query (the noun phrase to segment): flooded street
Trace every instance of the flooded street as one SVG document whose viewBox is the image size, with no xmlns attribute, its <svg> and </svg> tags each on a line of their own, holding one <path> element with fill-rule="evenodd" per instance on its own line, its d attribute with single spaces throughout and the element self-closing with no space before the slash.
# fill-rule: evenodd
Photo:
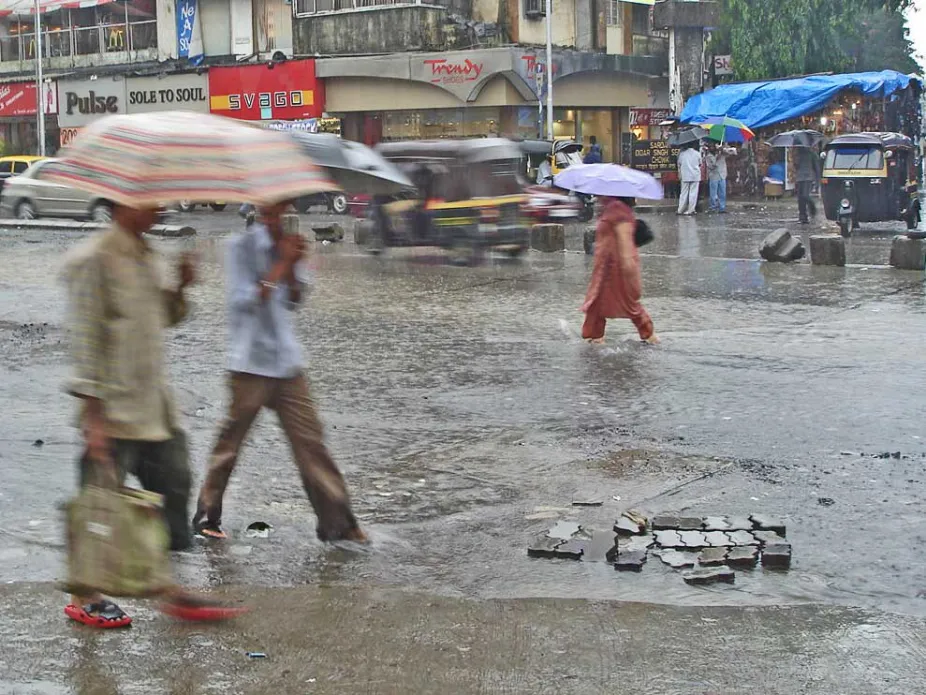
<svg viewBox="0 0 926 695">
<path fill-rule="evenodd" d="M 331 587 L 346 630 L 366 615 L 398 590 L 475 611 L 486 621 L 510 599 L 619 600 L 661 605 L 631 608 L 631 635 L 646 631 L 647 620 L 678 620 L 678 635 L 704 639 L 692 625 L 729 620 L 742 640 L 780 625 L 782 643 L 801 630 L 840 642 L 832 653 L 869 650 L 870 663 L 892 663 L 909 690 L 923 645 L 889 630 L 916 632 L 926 616 L 923 549 L 926 544 L 926 403 L 922 394 L 926 316 L 923 274 L 887 268 L 890 241 L 903 225 L 865 226 L 847 242 L 847 268 L 768 264 L 757 261 L 760 239 L 783 225 L 805 238 L 827 226 L 799 227 L 794 207 L 776 206 L 691 219 L 664 213 L 646 215 L 657 236 L 643 255 L 644 301 L 663 343 L 643 347 L 629 321 L 609 321 L 606 347 L 588 346 L 578 338 L 591 257 L 582 254 L 582 228 L 569 229 L 566 254 L 531 253 L 519 262 L 495 259 L 475 268 L 451 266 L 437 249 L 396 250 L 373 258 L 352 242 L 312 246 L 317 285 L 297 323 L 330 448 L 347 478 L 358 516 L 374 540 L 368 550 L 329 548 L 315 541 L 313 517 L 281 430 L 269 412 L 254 427 L 226 496 L 224 522 L 234 539 L 224 546 L 202 544 L 176 557 L 182 578 L 190 584 L 248 595 L 269 611 L 272 596 L 284 606 L 312 605 L 313 621 L 326 620 L 321 588 Z M 79 437 L 71 422 L 75 403 L 61 391 L 68 369 L 59 262 L 80 237 L 58 232 L 5 232 L 0 239 L 0 341 L 3 383 L 0 428 L 0 584 L 0 604 L 16 618 L 0 624 L 4 642 L 26 634 L 19 599 L 49 634 L 78 634 L 63 622 L 54 585 L 64 569 L 59 504 L 74 493 Z M 738 571 L 735 586 L 708 589 L 685 585 L 679 574 L 652 557 L 641 573 L 616 573 L 609 564 L 529 559 L 525 552 L 530 539 L 562 518 L 605 529 L 626 509 L 711 515 L 769 514 L 785 521 L 795 554 L 790 572 Z M 231 212 L 184 215 L 199 233 L 194 239 L 152 241 L 167 256 L 195 248 L 201 255 L 200 284 L 192 289 L 193 317 L 170 334 L 170 375 L 191 443 L 194 486 L 198 486 L 225 406 L 225 340 L 222 268 L 223 239 L 242 222 Z M 0 692 L 113 692 L 68 676 L 64 656 L 47 683 Z M 509 683 L 505 692 L 602 692 L 579 671 L 576 681 L 537 680 Z M 669 680 L 653 691 L 637 672 L 635 692 L 739 692 L 731 681 Z M 305 679 L 276 681 L 275 692 L 412 692 L 401 688 L 287 687 L 308 680 L 294 655 L 288 667 Z M 572 609 L 551 601 L 545 619 L 511 616 L 511 624 L 544 632 Z M 875 692 L 852 682 L 874 670 L 839 675 L 840 692 Z M 268 539 L 246 538 L 246 525 L 259 519 L 274 527 Z M 397 606 L 425 624 L 430 618 L 417 601 L 399 598 Z M 44 648 L 28 641 L 8 651 L 28 660 Z M 456 689 L 443 680 L 435 692 L 477 692 L 476 682 Z M 789 692 L 787 671 L 764 692 Z M 270 629 L 273 639 L 287 643 L 289 626 Z M 602 499 L 601 507 L 573 507 L 572 500 Z M 839 672 L 841 661 L 820 657 L 821 668 Z M 202 690 L 135 690 L 122 684 L 117 692 L 196 692 Z M 414 629 L 380 625 L 414 641 Z M 303 216 L 303 228 L 332 218 Z M 587 621 L 592 602 L 574 608 Z M 780 608 L 806 605 L 807 614 Z M 248 634 L 261 634 L 254 616 Z M 173 638 L 193 639 L 176 627 Z M 257 684 L 260 672 L 241 677 Z"/>
</svg>

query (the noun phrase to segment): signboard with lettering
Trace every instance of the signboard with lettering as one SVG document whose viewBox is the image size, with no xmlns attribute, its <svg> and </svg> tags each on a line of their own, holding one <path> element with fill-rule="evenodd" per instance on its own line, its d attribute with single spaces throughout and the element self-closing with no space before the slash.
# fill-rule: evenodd
<svg viewBox="0 0 926 695">
<path fill-rule="evenodd" d="M 58 82 L 59 110 L 58 122 L 60 127 L 67 128 L 83 126 L 106 115 L 125 113 L 126 91 L 126 82 L 121 76 L 116 78 L 101 78 L 93 80 L 62 80 Z"/>
<path fill-rule="evenodd" d="M 126 109 L 128 113 L 134 113 L 179 110 L 209 113 L 208 79 L 205 75 L 193 74 L 176 74 L 163 77 L 140 77 L 126 78 L 126 94 L 127 102 Z"/>
<path fill-rule="evenodd" d="M 9 117 L 32 116 L 36 115 L 37 109 L 35 82 L 19 82 L 0 85 L 0 117 Z M 54 82 L 43 83 L 43 102 L 45 106 L 45 114 L 57 114 L 57 90 Z"/>
<path fill-rule="evenodd" d="M 189 60 L 194 64 L 201 63 L 204 55 L 204 51 L 202 37 L 201 14 L 199 10 L 197 0 L 176 0 L 176 10 L 178 45 L 178 56 Z"/>
<path fill-rule="evenodd" d="M 677 169 L 677 160 L 680 150 L 679 146 L 669 146 L 668 142 L 661 140 L 641 140 L 633 142 L 631 150 L 631 166 L 636 169 L 650 173 L 672 171 Z"/>
<path fill-rule="evenodd" d="M 244 120 L 299 120 L 320 117 L 324 110 L 324 94 L 322 84 L 316 79 L 314 59 L 288 61 L 270 66 L 264 64 L 235 67 L 223 67 L 209 68 L 208 79 L 210 111 L 216 114 Z"/>
<path fill-rule="evenodd" d="M 674 117 L 673 111 L 668 108 L 630 108 L 630 123 L 631 127 L 638 127 L 657 126 L 662 122 Z"/>
<path fill-rule="evenodd" d="M 722 75 L 730 75 L 734 74 L 732 63 L 732 55 L 720 55 L 714 57 L 713 62 L 714 70 L 714 74 L 719 76 Z"/>
<path fill-rule="evenodd" d="M 71 144 L 78 134 L 81 128 L 68 128 L 62 127 L 59 131 L 59 142 L 61 149 Z"/>
</svg>

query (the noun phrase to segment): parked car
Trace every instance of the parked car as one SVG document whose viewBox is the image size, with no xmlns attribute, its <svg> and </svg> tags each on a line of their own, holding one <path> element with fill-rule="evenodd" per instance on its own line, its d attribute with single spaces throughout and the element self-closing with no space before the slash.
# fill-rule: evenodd
<svg viewBox="0 0 926 695">
<path fill-rule="evenodd" d="M 561 223 L 578 219 L 582 212 L 583 204 L 573 195 L 547 186 L 528 186 L 523 190 L 528 197 L 522 207 L 523 213 L 535 223 Z"/>
<path fill-rule="evenodd" d="M 181 200 L 176 203 L 176 209 L 182 212 L 186 213 L 194 211 L 199 203 L 188 200 Z M 226 208 L 227 204 L 225 201 L 214 201 L 209 203 L 204 203 L 215 211 L 220 212 Z"/>
<path fill-rule="evenodd" d="M 348 213 L 348 197 L 343 192 L 327 192 L 303 196 L 294 201 L 294 207 L 300 213 L 306 214 L 312 206 L 326 206 L 329 212 L 340 215 Z"/>
<path fill-rule="evenodd" d="M 24 173 L 29 167 L 46 158 L 35 156 L 18 155 L 0 157 L 0 190 L 7 179 Z"/>
<path fill-rule="evenodd" d="M 47 159 L 33 163 L 22 173 L 6 180 L 0 196 L 0 210 L 6 216 L 12 215 L 19 219 L 27 220 L 42 217 L 59 217 L 91 220 L 101 222 L 108 222 L 111 218 L 112 204 L 107 200 L 71 187 L 43 180 L 39 176 L 43 167 L 53 160 Z"/>
</svg>

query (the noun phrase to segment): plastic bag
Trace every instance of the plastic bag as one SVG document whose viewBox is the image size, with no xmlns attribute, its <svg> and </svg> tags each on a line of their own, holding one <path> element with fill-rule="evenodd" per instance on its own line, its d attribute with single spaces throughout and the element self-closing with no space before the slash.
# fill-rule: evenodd
<svg viewBox="0 0 926 695">
<path fill-rule="evenodd" d="M 67 506 L 68 578 L 63 588 L 68 592 L 80 595 L 98 592 L 112 596 L 148 596 L 160 593 L 173 584 L 168 552 L 169 534 L 163 515 L 161 496 L 154 493 L 127 488 L 115 489 L 87 486 Z"/>
</svg>

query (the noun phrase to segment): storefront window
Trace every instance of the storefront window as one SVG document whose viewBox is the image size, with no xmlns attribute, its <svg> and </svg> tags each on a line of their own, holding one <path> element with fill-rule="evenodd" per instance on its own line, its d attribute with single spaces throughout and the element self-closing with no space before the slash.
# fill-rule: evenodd
<svg viewBox="0 0 926 695">
<path fill-rule="evenodd" d="M 442 109 L 415 111 L 398 111 L 384 112 L 382 117 L 383 127 L 383 139 L 390 140 L 489 137 L 499 136 L 500 108 L 477 107 L 476 108 Z"/>
<path fill-rule="evenodd" d="M 580 133 L 583 144 L 586 148 L 590 145 L 591 137 L 594 136 L 601 148 L 603 160 L 608 161 L 613 160 L 614 146 L 614 141 L 612 129 L 612 113 L 610 109 L 583 109 L 579 111 L 581 127 Z"/>
</svg>

